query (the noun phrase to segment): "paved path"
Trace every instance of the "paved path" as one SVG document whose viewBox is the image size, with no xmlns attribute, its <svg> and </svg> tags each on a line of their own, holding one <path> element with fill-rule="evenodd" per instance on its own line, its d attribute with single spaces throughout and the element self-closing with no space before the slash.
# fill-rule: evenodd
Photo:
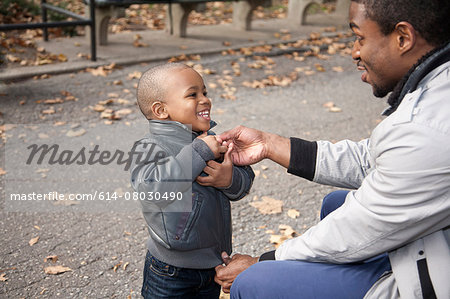
<svg viewBox="0 0 450 299">
<path fill-rule="evenodd" d="M 147 234 L 144 221 L 139 211 L 118 211 L 114 206 L 110 210 L 76 211 L 77 204 L 58 212 L 35 212 L 25 209 L 18 212 L 0 211 L 0 277 L 8 280 L 0 282 L 0 297 L 13 298 L 139 298 Z M 286 136 L 296 136 L 311 140 L 324 139 L 337 141 L 346 138 L 357 140 L 367 137 L 380 119 L 380 114 L 385 106 L 384 101 L 373 99 L 370 87 L 363 84 L 350 57 L 336 54 L 324 61 L 312 56 L 301 62 L 285 55 L 272 55 L 274 65 L 257 70 L 247 66 L 256 61 L 251 57 L 212 54 L 202 56 L 201 60 L 194 62 L 217 73 L 204 76 L 207 84 L 213 83 L 219 86 L 208 90 L 213 102 L 212 116 L 218 122 L 217 133 L 241 124 Z M 30 127 L 17 127 L 25 130 L 19 139 L 35 138 L 33 134 L 45 134 L 51 140 L 70 130 L 84 129 L 86 133 L 80 137 L 93 142 L 105 142 L 112 148 L 126 148 L 146 132 L 146 124 L 134 103 L 134 85 L 138 79 L 129 79 L 128 74 L 143 71 L 155 62 L 116 69 L 106 77 L 95 77 L 89 72 L 56 75 L 44 80 L 28 80 L 0 86 L 2 123 L 35 124 Z M 245 199 L 232 204 L 234 239 L 234 251 L 256 255 L 275 248 L 269 241 L 270 236 L 279 232 L 279 224 L 290 225 L 299 235 L 317 222 L 321 198 L 334 188 L 319 185 L 294 177 L 273 162 L 263 161 L 253 167 L 258 173 L 251 192 Z M 103 184 L 104 191 L 130 191 L 128 173 L 117 167 L 110 166 L 89 171 L 86 175 L 94 178 Z M 108 98 L 117 99 L 110 105 L 114 110 L 131 108 L 131 113 L 107 126 L 97 113 L 88 107 Z M 286 87 L 277 86 L 255 89 L 243 86 L 243 81 L 266 79 L 269 74 L 288 75 L 297 69 L 298 78 Z M 264 196 L 284 201 L 282 213 L 264 216 L 250 204 Z M 51 105 L 56 113 L 47 115 L 42 114 L 49 106 L 35 101 L 63 97 L 60 91 L 68 91 L 79 100 Z M 28 173 L 45 187 L 54 170 L 38 170 Z M 44 274 L 44 267 L 59 265 L 69 267 L 71 271 L 56 275 Z M 1 167 L 7 171 L 22 167 L 18 161 L 8 161 L 8 156 L 0 155 Z M 5 190 L 25 190 L 31 182 L 9 186 L 2 180 L 2 204 L 5 204 Z M 224 80 L 229 82 L 225 84 L 236 89 L 234 93 L 236 100 L 223 99 L 220 95 L 228 93 L 220 86 Z M 57 176 L 83 177 L 71 168 L 56 171 Z M 342 112 L 330 112 L 323 104 L 332 101 Z M 287 215 L 288 209 L 295 209 L 301 214 L 296 220 Z M 44 259 L 52 254 L 58 257 L 57 263 Z M 233 76 L 237 63 L 240 67 L 241 77 Z M 37 243 L 30 247 L 29 240 L 39 236 Z M 326 72 L 319 72 L 318 63 Z M 6 151 L 3 142 L 0 150 Z M 55 127 L 58 122 L 67 122 Z"/>
</svg>

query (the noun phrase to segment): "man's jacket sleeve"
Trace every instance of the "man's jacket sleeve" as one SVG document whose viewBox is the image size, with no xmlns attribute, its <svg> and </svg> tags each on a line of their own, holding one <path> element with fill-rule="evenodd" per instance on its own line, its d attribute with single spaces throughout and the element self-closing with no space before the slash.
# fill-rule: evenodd
<svg viewBox="0 0 450 299">
<path fill-rule="evenodd" d="M 349 193 L 344 204 L 301 236 L 284 242 L 276 251 L 276 259 L 296 259 L 320 262 L 346 263 L 360 261 L 394 249 L 450 225 L 449 177 L 450 173 L 449 159 L 450 145 L 445 134 L 438 132 L 431 133 L 430 128 L 417 123 L 405 123 L 374 131 L 378 143 L 376 148 L 371 150 L 367 140 L 356 143 L 346 141 L 335 144 L 324 142 L 318 142 L 317 159 L 314 181 L 319 183 L 358 189 Z M 371 162 L 371 155 L 377 158 Z M 433 152 L 433 157 L 428 156 Z"/>
</svg>

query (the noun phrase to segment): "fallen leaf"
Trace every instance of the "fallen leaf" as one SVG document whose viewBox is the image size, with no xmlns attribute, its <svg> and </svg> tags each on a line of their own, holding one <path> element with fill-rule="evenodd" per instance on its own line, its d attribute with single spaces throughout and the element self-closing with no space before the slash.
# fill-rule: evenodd
<svg viewBox="0 0 450 299">
<path fill-rule="evenodd" d="M 316 64 L 314 65 L 317 71 L 321 72 L 325 72 L 325 68 L 320 64 Z"/>
<path fill-rule="evenodd" d="M 250 205 L 258 209 L 260 213 L 265 215 L 268 214 L 278 214 L 282 212 L 282 209 L 283 203 L 281 200 L 277 200 L 273 198 L 265 196 L 263 196 L 261 201 L 251 202 Z"/>
<path fill-rule="evenodd" d="M 287 213 L 288 217 L 295 219 L 300 215 L 299 211 L 298 211 L 294 209 L 289 209 Z"/>
<path fill-rule="evenodd" d="M 332 70 L 336 72 L 342 72 L 345 70 L 340 66 L 335 66 L 337 67 L 333 67 Z"/>
<path fill-rule="evenodd" d="M 133 111 L 133 110 L 126 108 L 125 109 L 121 109 L 114 112 L 114 113 L 116 116 L 117 117 L 122 118 L 122 117 L 132 113 Z"/>
<path fill-rule="evenodd" d="M 42 102 L 45 104 L 54 104 L 63 103 L 64 101 L 60 98 L 57 98 L 53 99 L 47 99 Z"/>
<path fill-rule="evenodd" d="M 128 77 L 131 81 L 131 79 L 138 79 L 142 76 L 142 72 L 136 71 L 128 74 Z"/>
<path fill-rule="evenodd" d="M 122 261 L 119 262 L 119 263 L 113 266 L 113 271 L 116 272 L 118 268 L 122 265 Z"/>
<path fill-rule="evenodd" d="M 123 264 L 122 269 L 125 270 L 126 270 L 126 269 L 129 264 L 129 262 L 125 262 L 127 263 Z"/>
<path fill-rule="evenodd" d="M 324 108 L 330 108 L 335 106 L 334 102 L 330 101 L 327 102 L 322 105 Z"/>
<path fill-rule="evenodd" d="M 43 114 L 47 115 L 54 114 L 56 112 L 52 106 L 51 108 L 43 110 L 42 113 Z"/>
<path fill-rule="evenodd" d="M 46 274 L 55 275 L 70 271 L 72 271 L 73 270 L 68 267 L 62 266 L 60 265 L 56 265 L 58 266 L 51 266 L 44 268 L 44 271 Z"/>
<path fill-rule="evenodd" d="M 82 128 L 81 128 L 77 130 L 69 130 L 66 134 L 66 136 L 71 137 L 78 137 L 84 135 L 86 132 L 86 130 Z"/>
<path fill-rule="evenodd" d="M 46 262 L 50 260 L 51 261 L 54 263 L 56 263 L 57 259 L 58 261 L 58 256 L 56 255 L 49 255 L 51 256 L 46 256 L 48 257 L 44 258 L 44 262 Z"/>
<path fill-rule="evenodd" d="M 98 104 L 94 105 L 96 106 L 89 106 L 90 108 L 91 109 L 97 112 L 103 112 L 106 108 L 105 106 Z"/>
<path fill-rule="evenodd" d="M 278 248 L 284 241 L 288 239 L 288 237 L 283 235 L 271 235 L 271 236 L 269 240 L 270 243 L 275 244 L 275 247 Z"/>
<path fill-rule="evenodd" d="M 6 57 L 6 59 L 10 61 L 11 62 L 20 62 L 21 60 L 20 58 L 10 54 L 7 54 Z"/>
<path fill-rule="evenodd" d="M 316 32 L 312 32 L 310 35 L 310 39 L 312 40 L 316 40 L 320 38 L 321 34 Z"/>
<path fill-rule="evenodd" d="M 6 174 L 7 172 L 1 168 L 0 169 L 0 176 L 2 176 Z"/>
<path fill-rule="evenodd" d="M 335 106 L 330 108 L 327 110 L 330 112 L 338 113 L 336 112 L 342 112 L 342 109 L 338 107 Z"/>
<path fill-rule="evenodd" d="M 108 97 L 113 98 L 118 98 L 119 96 L 119 94 L 117 93 L 108 93 Z"/>
<path fill-rule="evenodd" d="M 39 238 L 39 236 L 38 236 L 34 238 L 33 238 L 29 241 L 29 245 L 32 246 L 38 242 Z"/>
<path fill-rule="evenodd" d="M 130 101 L 125 99 L 120 98 L 116 100 L 117 103 L 123 105 L 129 105 L 130 103 Z"/>
<path fill-rule="evenodd" d="M 66 57 L 64 54 L 60 54 L 58 55 L 58 59 L 60 62 L 64 62 L 68 61 L 67 55 Z"/>
<path fill-rule="evenodd" d="M 98 104 L 101 105 L 108 105 L 114 103 L 114 100 L 112 99 L 106 99 L 108 100 L 99 101 Z"/>
<path fill-rule="evenodd" d="M 2 273 L 1 275 L 0 273 L 0 281 L 4 282 L 8 280 L 7 276 L 6 278 L 6 273 Z"/>
<path fill-rule="evenodd" d="M 279 227 L 280 233 L 288 237 L 292 237 L 296 235 L 296 233 L 292 228 L 291 226 L 287 225 L 280 224 Z"/>
</svg>

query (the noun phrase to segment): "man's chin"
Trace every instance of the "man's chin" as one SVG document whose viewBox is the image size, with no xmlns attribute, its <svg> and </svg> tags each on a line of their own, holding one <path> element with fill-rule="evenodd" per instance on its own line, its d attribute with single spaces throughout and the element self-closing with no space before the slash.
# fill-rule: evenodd
<svg viewBox="0 0 450 299">
<path fill-rule="evenodd" d="M 385 97 L 391 90 L 385 89 L 386 88 L 381 88 L 374 84 L 372 84 L 373 95 L 376 97 L 381 98 Z"/>
</svg>

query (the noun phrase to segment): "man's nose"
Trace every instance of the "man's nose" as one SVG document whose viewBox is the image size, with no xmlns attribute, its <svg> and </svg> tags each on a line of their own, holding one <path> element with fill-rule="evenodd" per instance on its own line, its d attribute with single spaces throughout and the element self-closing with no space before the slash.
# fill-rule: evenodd
<svg viewBox="0 0 450 299">
<path fill-rule="evenodd" d="M 358 41 L 355 41 L 353 46 L 351 54 L 353 59 L 358 61 L 359 59 L 360 61 L 360 49 Z"/>
</svg>

